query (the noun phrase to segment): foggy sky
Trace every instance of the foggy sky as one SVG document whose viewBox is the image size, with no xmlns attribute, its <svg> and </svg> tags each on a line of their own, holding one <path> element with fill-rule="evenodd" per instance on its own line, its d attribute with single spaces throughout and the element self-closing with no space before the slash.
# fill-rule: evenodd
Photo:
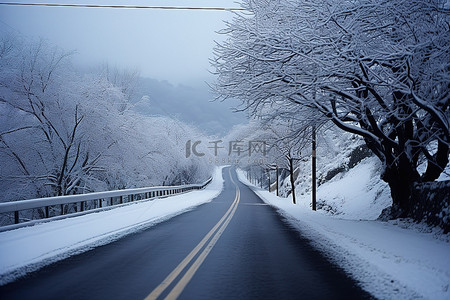
<svg viewBox="0 0 450 300">
<path fill-rule="evenodd" d="M 214 41 L 221 41 L 225 38 L 215 32 L 225 27 L 223 20 L 231 20 L 233 13 L 217 11 L 152 10 L 87 8 L 35 7 L 0 6 L 0 26 L 8 25 L 22 34 L 31 37 L 42 37 L 67 50 L 77 50 L 73 61 L 82 66 L 95 66 L 105 63 L 122 68 L 136 68 L 141 71 L 141 76 L 164 80 L 177 84 L 201 85 L 206 80 L 214 80 L 207 70 L 212 70 L 208 60 L 213 57 L 212 52 Z M 107 4 L 166 6 L 207 6 L 240 7 L 233 1 L 180 0 L 176 1 L 140 0 L 118 0 L 96 1 L 82 1 L 82 3 Z M 10 2 L 79 3 L 79 1 L 55 0 L 43 1 L 21 0 Z"/>
</svg>

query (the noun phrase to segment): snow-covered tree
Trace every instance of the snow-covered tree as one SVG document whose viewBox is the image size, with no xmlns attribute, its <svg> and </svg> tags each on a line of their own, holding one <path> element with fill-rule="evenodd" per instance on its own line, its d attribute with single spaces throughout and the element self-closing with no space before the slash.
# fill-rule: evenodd
<svg viewBox="0 0 450 300">
<path fill-rule="evenodd" d="M 12 47 L 2 57 L 1 88 L 0 101 L 2 116 L 1 131 L 0 136 L 2 153 L 13 160 L 17 168 L 5 162 L 3 172 L 7 174 L 25 178 L 38 187 L 38 194 L 43 195 L 54 194 L 59 195 L 66 194 L 64 185 L 71 185 L 69 174 L 78 166 L 88 162 L 80 156 L 81 145 L 79 144 L 80 126 L 84 117 L 77 102 L 71 102 L 71 92 L 64 90 L 60 83 L 64 75 L 70 76 L 70 73 L 63 74 L 61 71 L 69 54 L 57 49 L 48 46 L 42 41 L 20 47 Z"/>
<path fill-rule="evenodd" d="M 295 183 L 295 172 L 298 165 L 298 161 L 304 158 L 302 155 L 302 151 L 304 152 L 310 144 L 311 138 L 311 129 L 306 125 L 301 128 L 294 128 L 294 125 L 292 121 L 288 121 L 282 122 L 280 121 L 275 124 L 271 124 L 267 131 L 269 135 L 268 140 L 270 144 L 270 152 L 271 160 L 275 162 L 278 167 L 283 167 L 289 170 L 289 175 L 291 188 L 291 192 L 293 203 L 296 204 Z"/>
<path fill-rule="evenodd" d="M 450 14 L 445 1 L 437 0 L 387 1 L 364 0 L 350 1 L 320 0 L 301 0 L 279 1 L 252 0 L 243 2 L 247 12 L 236 16 L 224 32 L 229 35 L 229 39 L 217 47 L 214 64 L 218 75 L 216 90 L 225 97 L 241 98 L 254 114 L 269 112 L 276 113 L 277 107 L 292 108 L 299 107 L 313 109 L 330 119 L 339 128 L 363 137 L 367 145 L 383 163 L 382 179 L 389 184 L 394 206 L 402 216 L 412 208 L 411 195 L 415 182 L 436 180 L 449 162 L 450 75 Z M 422 174 L 417 167 L 424 162 L 428 165 Z"/>
<path fill-rule="evenodd" d="M 190 126 L 172 119 L 143 116 L 131 108 L 129 93 L 135 73 L 128 75 L 116 71 L 112 79 L 104 74 L 80 74 L 71 65 L 70 54 L 43 41 L 30 42 L 18 37 L 1 37 L 0 46 L 0 188 L 3 192 L 1 196 L 2 201 L 48 196 L 63 195 L 124 188 L 199 182 L 207 179 L 212 167 L 197 157 L 186 160 L 183 137 L 199 138 L 202 134 Z"/>
</svg>

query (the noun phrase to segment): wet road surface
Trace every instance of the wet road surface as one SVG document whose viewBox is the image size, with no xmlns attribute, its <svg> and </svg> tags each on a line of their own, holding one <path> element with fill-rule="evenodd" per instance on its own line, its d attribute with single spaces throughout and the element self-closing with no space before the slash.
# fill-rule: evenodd
<svg viewBox="0 0 450 300">
<path fill-rule="evenodd" d="M 211 202 L 145 230 L 127 236 L 119 240 L 53 264 L 0 288 L 0 299 L 228 299 L 371 299 L 370 295 L 363 291 L 340 269 L 330 263 L 280 217 L 273 208 L 263 203 L 249 188 L 238 181 L 234 170 L 226 167 L 223 172 L 225 182 L 223 192 Z"/>
</svg>

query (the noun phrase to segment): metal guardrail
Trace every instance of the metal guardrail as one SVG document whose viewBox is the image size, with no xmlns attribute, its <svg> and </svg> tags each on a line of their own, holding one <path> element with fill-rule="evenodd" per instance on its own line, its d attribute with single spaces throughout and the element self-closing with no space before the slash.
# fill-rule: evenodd
<svg viewBox="0 0 450 300">
<path fill-rule="evenodd" d="M 195 184 L 179 186 L 167 186 L 140 188 L 133 189 L 109 191 L 74 195 L 70 195 L 32 199 L 0 203 L 0 214 L 14 213 L 14 224 L 20 224 L 20 211 L 35 209 L 44 208 L 44 219 L 50 217 L 50 213 L 49 208 L 59 206 L 60 213 L 59 216 L 71 214 L 70 212 L 65 212 L 66 206 L 64 205 L 74 204 L 75 213 L 87 211 L 98 211 L 98 209 L 121 205 L 128 203 L 168 196 L 183 193 L 189 191 L 202 189 L 211 182 L 212 177 L 202 184 Z M 89 207 L 85 204 L 91 200 L 91 206 Z"/>
</svg>

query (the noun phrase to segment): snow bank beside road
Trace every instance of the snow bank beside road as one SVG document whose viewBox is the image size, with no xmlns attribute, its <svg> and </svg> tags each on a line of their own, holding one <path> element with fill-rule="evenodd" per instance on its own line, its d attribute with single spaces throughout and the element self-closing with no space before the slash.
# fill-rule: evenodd
<svg viewBox="0 0 450 300">
<path fill-rule="evenodd" d="M 38 269 L 53 262 L 63 259 L 75 254 L 81 253 L 100 245 L 104 245 L 128 234 L 151 226 L 187 211 L 199 205 L 210 201 L 221 193 L 223 187 L 222 168 L 216 168 L 212 181 L 205 189 L 165 198 L 144 202 L 137 202 L 123 207 L 85 215 L 13 230 L 0 233 L 0 285 L 6 284 L 27 273 Z"/>
<path fill-rule="evenodd" d="M 444 235 L 440 240 L 429 233 L 422 233 L 412 229 L 402 228 L 391 223 L 376 221 L 345 220 L 311 211 L 307 205 L 293 205 L 289 198 L 280 198 L 271 193 L 252 186 L 256 193 L 267 203 L 278 209 L 279 213 L 285 217 L 299 232 L 310 240 L 312 244 L 359 282 L 362 287 L 374 296 L 381 299 L 450 299 L 450 244 Z M 238 172 L 240 180 L 250 186 L 242 172 Z"/>
</svg>

